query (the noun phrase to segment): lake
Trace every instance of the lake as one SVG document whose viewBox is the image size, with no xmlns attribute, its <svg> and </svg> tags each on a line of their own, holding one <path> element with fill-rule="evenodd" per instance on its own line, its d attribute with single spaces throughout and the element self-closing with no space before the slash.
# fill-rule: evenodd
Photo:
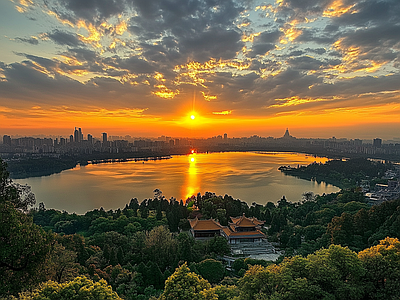
<svg viewBox="0 0 400 300">
<path fill-rule="evenodd" d="M 48 176 L 14 180 L 20 183 L 27 183 L 35 194 L 37 203 L 43 202 L 46 208 L 53 208 L 82 214 L 89 210 L 102 207 L 107 210 L 111 209 L 124 208 L 131 198 L 136 197 L 140 203 L 144 198 L 153 198 L 153 190 L 157 188 L 161 190 L 166 198 L 174 197 L 180 200 L 196 194 L 208 191 L 221 195 L 227 194 L 250 204 L 256 202 L 263 205 L 269 201 L 276 203 L 283 195 L 291 202 L 302 200 L 302 193 L 311 191 L 317 194 L 337 192 L 340 188 L 327 184 L 308 181 L 285 175 L 279 171 L 278 167 L 283 165 L 288 166 L 306 165 L 315 162 L 324 162 L 328 159 L 296 153 L 226 152 L 224 153 L 196 153 L 184 156 L 174 156 L 170 159 L 165 160 L 133 161 L 116 163 L 90 164 Z"/>
</svg>

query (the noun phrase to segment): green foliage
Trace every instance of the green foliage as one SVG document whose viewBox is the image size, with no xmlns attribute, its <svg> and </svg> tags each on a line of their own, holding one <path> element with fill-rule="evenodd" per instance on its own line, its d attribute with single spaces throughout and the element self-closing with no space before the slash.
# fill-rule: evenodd
<svg viewBox="0 0 400 300">
<path fill-rule="evenodd" d="M 387 201 L 368 210 L 363 208 L 354 214 L 344 213 L 339 217 L 334 217 L 326 230 L 330 237 L 332 243 L 337 244 L 346 245 L 355 250 L 359 251 L 373 245 L 378 243 L 380 239 L 384 239 L 387 235 L 396 238 L 400 238 L 400 200 L 394 200 L 392 201 Z"/>
<path fill-rule="evenodd" d="M 328 161 L 324 164 L 314 163 L 307 166 L 306 167 L 302 166 L 298 168 L 288 169 L 281 169 L 286 174 L 302 178 L 307 180 L 314 179 L 319 182 L 323 181 L 337 186 L 343 189 L 356 187 L 357 184 L 366 178 L 374 178 L 381 177 L 385 171 L 391 168 L 391 164 L 385 164 L 373 161 L 363 158 L 357 158 L 345 161 L 339 160 L 332 160 Z"/>
<path fill-rule="evenodd" d="M 386 238 L 380 241 L 379 245 L 366 249 L 358 253 L 358 256 L 367 272 L 365 278 L 365 287 L 367 291 L 368 297 L 367 299 L 397 299 L 400 289 L 400 242 L 398 239 L 390 238 Z"/>
<path fill-rule="evenodd" d="M 49 281 L 41 285 L 41 287 L 33 291 L 20 294 L 18 300 L 69 300 L 74 299 L 97 300 L 122 300 L 112 289 L 105 280 L 100 280 L 99 282 L 95 282 L 83 276 L 76 278 L 72 281 L 60 284 L 52 281 Z"/>
<path fill-rule="evenodd" d="M 230 246 L 228 242 L 224 237 L 220 236 L 215 236 L 210 240 L 208 241 L 208 245 L 209 251 L 218 255 L 225 255 L 230 253 Z"/>
<path fill-rule="evenodd" d="M 164 270 L 169 266 L 173 265 L 176 260 L 177 262 L 177 242 L 172 236 L 169 230 L 165 226 L 161 226 L 153 229 L 146 235 L 144 252 L 146 256 L 148 261 L 156 262 L 160 268 Z"/>
<path fill-rule="evenodd" d="M 196 265 L 197 270 L 199 271 L 200 275 L 211 283 L 214 284 L 219 282 L 223 279 L 225 272 L 225 268 L 223 264 L 219 261 L 212 259 L 206 259 L 197 264 Z"/>
<path fill-rule="evenodd" d="M 331 246 L 330 248 L 321 250 L 306 258 L 298 257 L 286 259 L 279 265 L 272 265 L 266 268 L 258 265 L 252 266 L 240 280 L 238 284 L 240 291 L 240 299 L 347 299 L 362 299 L 364 292 L 363 288 L 358 285 L 365 271 L 358 259 L 357 254 L 346 248 L 338 246 Z"/>
<path fill-rule="evenodd" d="M 187 233 L 183 232 L 179 234 L 177 238 L 178 242 L 178 255 L 180 259 L 184 261 L 189 262 L 193 261 L 193 253 L 192 249 L 195 242 L 195 241 L 191 235 L 190 237 Z"/>
<path fill-rule="evenodd" d="M 14 294 L 24 288 L 29 287 L 43 280 L 44 272 L 39 272 L 43 268 L 43 264 L 52 247 L 53 236 L 47 233 L 41 228 L 33 223 L 32 218 L 21 211 L 26 209 L 30 202 L 26 202 L 18 190 L 9 179 L 3 163 L 0 159 L 0 242 L 0 283 L 0 295 Z"/>
<path fill-rule="evenodd" d="M 165 288 L 163 293 L 160 298 L 160 300 L 174 300 L 178 299 L 209 300 L 217 300 L 218 298 L 215 292 L 211 288 L 210 283 L 196 274 L 190 271 L 186 264 L 185 264 L 180 267 L 166 280 L 165 284 Z"/>
<path fill-rule="evenodd" d="M 212 289 L 218 297 L 218 300 L 231 300 L 235 298 L 238 294 L 239 293 L 239 289 L 236 286 L 232 285 L 227 286 L 225 285 L 218 285 L 212 288 Z"/>
</svg>

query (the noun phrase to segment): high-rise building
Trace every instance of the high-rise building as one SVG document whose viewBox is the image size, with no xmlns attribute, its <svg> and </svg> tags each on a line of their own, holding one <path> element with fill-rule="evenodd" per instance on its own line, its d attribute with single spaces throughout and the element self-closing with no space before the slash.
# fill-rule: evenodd
<svg viewBox="0 0 400 300">
<path fill-rule="evenodd" d="M 224 140 L 227 140 L 227 133 L 224 133 Z"/>
<path fill-rule="evenodd" d="M 379 148 L 382 146 L 382 139 L 379 138 L 375 138 L 373 141 L 373 146 Z"/>
<path fill-rule="evenodd" d="M 102 140 L 104 145 L 108 144 L 107 143 L 107 133 L 102 133 Z"/>
<path fill-rule="evenodd" d="M 74 136 L 72 135 L 70 135 L 69 141 L 71 144 L 74 140 Z"/>
<path fill-rule="evenodd" d="M 74 142 L 77 143 L 79 139 L 79 130 L 78 132 L 77 127 L 75 127 L 74 134 Z"/>
<path fill-rule="evenodd" d="M 7 135 L 4 135 L 3 138 L 3 144 L 6 145 L 11 146 L 11 137 Z"/>
<path fill-rule="evenodd" d="M 83 141 L 83 136 L 81 128 L 79 128 L 75 127 L 74 134 L 74 142 L 79 143 Z"/>
<path fill-rule="evenodd" d="M 90 134 L 88 134 L 87 137 L 88 142 L 91 144 L 93 143 L 93 136 Z"/>
</svg>

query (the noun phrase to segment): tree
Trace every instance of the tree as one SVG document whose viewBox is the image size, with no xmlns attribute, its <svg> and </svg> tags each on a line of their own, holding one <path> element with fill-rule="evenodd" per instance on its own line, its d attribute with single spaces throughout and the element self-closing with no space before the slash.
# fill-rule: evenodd
<svg viewBox="0 0 400 300">
<path fill-rule="evenodd" d="M 229 254 L 231 250 L 228 242 L 225 237 L 219 236 L 215 236 L 210 240 L 208 242 L 209 251 L 214 253 L 218 255 L 224 255 Z"/>
<path fill-rule="evenodd" d="M 26 212 L 30 206 L 32 206 L 36 203 L 35 196 L 31 191 L 31 187 L 27 185 L 22 185 L 18 183 L 13 183 L 9 177 L 9 173 L 7 170 L 7 166 L 5 162 L 0 158 L 0 203 L 8 202 L 12 203 L 15 208 L 20 210 Z"/>
<path fill-rule="evenodd" d="M 177 238 L 178 242 L 178 256 L 180 260 L 183 260 L 187 262 L 192 262 L 193 258 L 192 248 L 195 242 L 194 239 L 184 232 L 181 232 L 178 236 Z"/>
<path fill-rule="evenodd" d="M 218 285 L 213 288 L 214 291 L 217 295 L 218 296 L 218 300 L 231 300 L 235 298 L 239 293 L 239 289 L 236 286 L 232 285 L 226 286 L 228 285 Z"/>
<path fill-rule="evenodd" d="M 357 256 L 357 254 L 346 247 L 342 247 L 338 245 L 332 245 L 327 249 L 321 249 L 312 254 L 307 257 L 308 262 L 307 267 L 308 273 L 307 277 L 310 282 L 321 287 L 321 289 L 333 295 L 335 295 L 336 299 L 360 299 L 363 293 L 363 291 L 359 283 L 362 277 L 366 272 Z"/>
<path fill-rule="evenodd" d="M 77 254 L 73 251 L 67 249 L 59 243 L 55 243 L 52 251 L 49 257 L 45 263 L 46 268 L 45 272 L 47 275 L 47 279 L 55 281 L 59 283 L 71 280 L 78 275 L 79 271 L 79 263 L 76 263 Z"/>
<path fill-rule="evenodd" d="M 0 204 L 0 295 L 14 294 L 18 292 L 23 288 L 28 288 L 43 280 L 45 272 L 41 272 L 45 261 L 52 248 L 53 238 L 52 234 L 46 232 L 41 228 L 33 223 L 32 218 L 21 212 L 15 209 L 12 203 L 7 201 Z"/>
<path fill-rule="evenodd" d="M 148 259 L 154 262 L 159 266 L 161 270 L 165 270 L 168 266 L 172 265 L 176 259 L 177 255 L 177 240 L 173 239 L 171 234 L 169 230 L 164 226 L 154 227 L 146 236 L 145 245 L 144 251 Z"/>
<path fill-rule="evenodd" d="M 367 249 L 358 253 L 358 256 L 367 272 L 365 278 L 365 284 L 368 296 L 367 299 L 398 299 L 398 295 L 400 290 L 400 241 L 397 239 L 388 237 L 378 243 L 380 244 Z"/>
<path fill-rule="evenodd" d="M 40 300 L 44 299 L 49 300 L 67 300 L 74 299 L 97 300 L 122 300 L 115 291 L 114 293 L 111 288 L 104 279 L 97 282 L 95 282 L 83 276 L 76 278 L 72 281 L 60 284 L 56 282 L 49 281 L 41 285 L 41 287 L 33 291 L 20 294 L 18 300 Z"/>
<path fill-rule="evenodd" d="M 212 259 L 206 259 L 197 264 L 196 267 L 202 277 L 209 281 L 211 283 L 216 283 L 220 282 L 223 278 L 225 273 L 225 269 L 222 263 L 219 261 Z"/>
<path fill-rule="evenodd" d="M 163 293 L 160 298 L 160 300 L 192 299 L 193 300 L 217 300 L 218 298 L 214 291 L 212 290 L 209 282 L 196 274 L 190 271 L 186 263 L 178 268 L 176 270 L 165 282 L 165 288 Z"/>
</svg>

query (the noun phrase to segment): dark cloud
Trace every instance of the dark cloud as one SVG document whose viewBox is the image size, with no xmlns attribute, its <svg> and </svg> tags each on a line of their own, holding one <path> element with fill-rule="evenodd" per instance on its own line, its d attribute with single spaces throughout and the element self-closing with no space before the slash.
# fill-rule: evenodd
<svg viewBox="0 0 400 300">
<path fill-rule="evenodd" d="M 254 44 L 248 56 L 253 58 L 257 56 L 255 55 L 264 55 L 271 50 L 275 48 L 275 44 L 266 43 L 264 44 Z"/>
<path fill-rule="evenodd" d="M 323 66 L 324 64 L 323 62 L 308 56 L 300 56 L 302 57 L 290 58 L 288 62 L 293 68 L 301 70 L 317 70 Z"/>
<path fill-rule="evenodd" d="M 400 75 L 396 74 L 391 76 L 379 76 L 381 77 L 367 76 L 357 77 L 350 79 L 344 79 L 338 80 L 334 83 L 330 84 L 317 84 L 309 91 L 309 95 L 315 97 L 328 97 L 335 96 L 356 97 L 361 94 L 374 93 L 389 91 L 395 91 L 399 89 Z"/>
<path fill-rule="evenodd" d="M 22 38 L 19 37 L 15 38 L 15 39 L 22 42 L 28 43 L 32 45 L 38 45 L 39 43 L 38 39 L 34 37 L 28 38 Z"/>
<path fill-rule="evenodd" d="M 296 50 L 291 52 L 290 52 L 288 56 L 290 57 L 293 56 L 300 56 L 304 54 L 305 52 L 301 50 Z"/>
<path fill-rule="evenodd" d="M 352 45 L 366 47 L 374 47 L 379 46 L 388 47 L 392 47 L 400 41 L 400 25 L 384 24 L 383 25 L 375 27 L 359 29 L 347 34 L 344 38 L 342 44 L 348 47 Z"/>
<path fill-rule="evenodd" d="M 373 26 L 378 25 L 384 23 L 388 23 L 395 24 L 400 22 L 400 1 L 396 0 L 367 0 L 363 1 L 358 1 L 355 6 L 354 9 L 344 14 L 339 17 L 333 18 L 333 23 L 337 26 L 356 26 L 360 27 L 369 26 Z"/>
<path fill-rule="evenodd" d="M 123 69 L 128 70 L 130 73 L 135 74 L 146 74 L 153 73 L 156 69 L 157 68 L 145 60 L 135 57 L 131 57 L 126 59 L 122 59 L 116 58 L 110 65 Z"/>
<path fill-rule="evenodd" d="M 20 54 L 18 55 L 24 56 L 28 59 L 31 60 L 29 61 L 25 63 L 31 63 L 29 62 L 32 61 L 33 61 L 44 67 L 44 68 L 48 70 L 52 70 L 56 68 L 57 67 L 57 63 L 54 60 L 46 58 L 33 55 L 25 54 Z"/>
<path fill-rule="evenodd" d="M 339 26 L 337 25 L 329 24 L 325 26 L 324 31 L 325 32 L 331 33 L 335 33 L 335 32 L 339 31 Z"/>
<path fill-rule="evenodd" d="M 211 58 L 216 58 L 229 59 L 234 58 L 237 52 L 242 48 L 243 44 L 241 41 L 241 35 L 237 32 L 233 30 L 227 30 L 220 28 L 216 28 L 203 32 L 198 35 L 183 40 L 181 44 L 182 48 L 180 52 L 185 54 L 195 60 L 203 62 L 208 60 Z"/>
<path fill-rule="evenodd" d="M 283 34 L 281 31 L 276 30 L 271 32 L 267 31 L 262 32 L 258 37 L 257 35 L 254 39 L 254 43 L 256 44 L 263 43 L 274 43 L 278 42 L 280 38 Z"/>
<path fill-rule="evenodd" d="M 123 13 L 126 7 L 126 1 L 110 0 L 93 0 L 87 1 L 75 0 L 71 0 L 53 1 L 55 0 L 46 2 L 46 4 L 51 10 L 55 12 L 64 19 L 74 22 L 78 21 L 80 19 L 87 21 L 94 24 L 99 23 L 110 17 L 119 15 Z"/>
<path fill-rule="evenodd" d="M 73 47 L 83 46 L 84 44 L 79 39 L 76 34 L 72 34 L 67 32 L 56 29 L 50 33 L 47 34 L 47 37 L 56 43 L 60 45 L 63 45 Z"/>
<path fill-rule="evenodd" d="M 253 58 L 257 56 L 258 55 L 264 55 L 271 50 L 275 49 L 275 45 L 279 40 L 279 39 L 283 34 L 283 33 L 277 30 L 273 31 L 264 31 L 259 35 L 254 38 L 253 46 L 252 47 L 248 54 L 249 57 Z"/>
<path fill-rule="evenodd" d="M 308 52 L 315 53 L 319 55 L 322 55 L 326 53 L 326 49 L 324 48 L 318 48 L 314 49 L 310 48 L 306 48 L 305 51 Z"/>
<path fill-rule="evenodd" d="M 311 42 L 319 44 L 331 44 L 335 42 L 340 36 L 340 32 L 333 32 L 332 34 L 328 34 L 317 29 L 303 29 L 301 34 L 296 38 L 296 42 Z"/>
</svg>

